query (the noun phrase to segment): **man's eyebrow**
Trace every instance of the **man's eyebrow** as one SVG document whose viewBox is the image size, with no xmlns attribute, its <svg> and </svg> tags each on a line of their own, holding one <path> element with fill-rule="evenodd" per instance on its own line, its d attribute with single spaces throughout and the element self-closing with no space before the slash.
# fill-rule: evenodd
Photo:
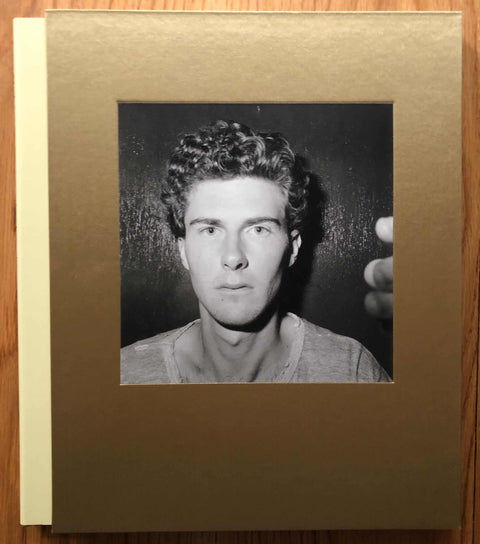
<svg viewBox="0 0 480 544">
<path fill-rule="evenodd" d="M 259 216 L 261 217 L 256 217 L 246 220 L 244 224 L 248 226 L 254 225 L 260 223 L 273 223 L 278 226 L 282 226 L 280 220 L 274 217 L 266 216 Z"/>
<path fill-rule="evenodd" d="M 207 224 L 213 226 L 219 226 L 221 223 L 221 221 L 217 219 L 205 217 L 200 217 L 194 219 L 189 222 L 189 225 L 202 224 Z"/>
</svg>

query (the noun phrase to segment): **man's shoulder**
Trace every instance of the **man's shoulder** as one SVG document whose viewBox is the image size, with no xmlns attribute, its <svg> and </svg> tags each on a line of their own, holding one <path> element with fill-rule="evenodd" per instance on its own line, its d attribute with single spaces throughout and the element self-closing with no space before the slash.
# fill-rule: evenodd
<svg viewBox="0 0 480 544">
<path fill-rule="evenodd" d="M 147 351 L 150 349 L 158 349 L 164 346 L 171 344 L 179 331 L 183 328 L 177 328 L 157 334 L 151 337 L 139 340 L 122 348 L 122 353 L 127 353 L 132 352 L 139 353 Z"/>
<path fill-rule="evenodd" d="M 330 330 L 303 319 L 305 330 L 305 343 L 312 348 L 336 352 L 343 352 L 346 350 L 350 352 L 355 353 L 362 349 L 365 349 L 361 343 L 353 338 L 335 333 Z"/>
<path fill-rule="evenodd" d="M 299 380 L 337 383 L 342 382 L 367 382 L 390 381 L 389 376 L 368 350 L 358 341 L 350 337 L 340 335 L 303 319 L 305 329 L 304 344 L 298 367 Z"/>
<path fill-rule="evenodd" d="M 173 329 L 136 342 L 122 348 L 121 351 L 121 384 L 138 384 L 171 383 L 175 380 L 175 368 L 173 356 L 173 352 L 174 342 L 186 327 Z"/>
</svg>

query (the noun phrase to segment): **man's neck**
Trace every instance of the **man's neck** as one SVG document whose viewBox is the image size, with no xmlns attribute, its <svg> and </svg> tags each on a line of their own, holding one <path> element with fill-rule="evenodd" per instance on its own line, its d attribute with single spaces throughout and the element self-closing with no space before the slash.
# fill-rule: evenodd
<svg viewBox="0 0 480 544">
<path fill-rule="evenodd" d="M 278 313 L 274 313 L 258 330 L 250 331 L 233 330 L 223 326 L 216 321 L 206 312 L 201 310 L 200 326 L 193 330 L 189 340 L 189 350 L 193 357 L 188 357 L 189 367 L 202 381 L 233 382 L 273 381 L 280 367 L 280 363 L 286 360 L 289 354 L 291 344 L 285 321 L 281 319 Z"/>
</svg>

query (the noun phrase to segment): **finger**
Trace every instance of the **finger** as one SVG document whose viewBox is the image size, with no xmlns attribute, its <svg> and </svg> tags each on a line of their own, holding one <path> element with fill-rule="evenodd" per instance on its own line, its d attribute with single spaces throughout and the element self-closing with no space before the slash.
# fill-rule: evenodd
<svg viewBox="0 0 480 544">
<path fill-rule="evenodd" d="M 376 259 L 368 263 L 364 270 L 364 278 L 367 284 L 376 289 L 387 291 L 393 291 L 393 257 L 388 257 L 383 259 Z"/>
<path fill-rule="evenodd" d="M 393 257 L 388 257 L 383 259 L 378 260 L 373 269 L 374 288 L 385 291 L 393 291 Z"/>
<path fill-rule="evenodd" d="M 367 265 L 364 270 L 364 279 L 368 285 L 374 288 L 377 288 L 374 275 L 374 271 L 376 266 L 381 260 L 382 259 L 376 259 L 371 261 L 367 264 Z"/>
<path fill-rule="evenodd" d="M 393 243 L 393 216 L 383 217 L 378 219 L 375 226 L 376 233 L 379 238 L 384 242 L 389 243 Z"/>
<path fill-rule="evenodd" d="M 374 291 L 367 294 L 364 301 L 366 311 L 370 315 L 378 319 L 391 319 L 393 315 L 393 294 L 378 291 Z"/>
</svg>

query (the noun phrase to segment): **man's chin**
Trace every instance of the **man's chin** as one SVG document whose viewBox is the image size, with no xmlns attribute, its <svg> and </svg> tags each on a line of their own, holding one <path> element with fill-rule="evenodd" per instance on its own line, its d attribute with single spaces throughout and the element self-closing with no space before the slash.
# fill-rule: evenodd
<svg viewBox="0 0 480 544">
<path fill-rule="evenodd" d="M 231 330 L 246 332 L 255 332 L 261 329 L 258 325 L 259 320 L 257 316 L 253 318 L 246 319 L 242 319 L 236 318 L 237 319 L 221 318 L 215 319 L 217 322 L 219 324 L 226 329 Z"/>
<path fill-rule="evenodd" d="M 259 311 L 233 312 L 232 313 L 224 312 L 216 314 L 210 314 L 216 322 L 226 329 L 245 332 L 257 332 L 263 329 L 263 328 L 270 319 L 273 313 L 271 307 L 268 307 Z"/>
</svg>

